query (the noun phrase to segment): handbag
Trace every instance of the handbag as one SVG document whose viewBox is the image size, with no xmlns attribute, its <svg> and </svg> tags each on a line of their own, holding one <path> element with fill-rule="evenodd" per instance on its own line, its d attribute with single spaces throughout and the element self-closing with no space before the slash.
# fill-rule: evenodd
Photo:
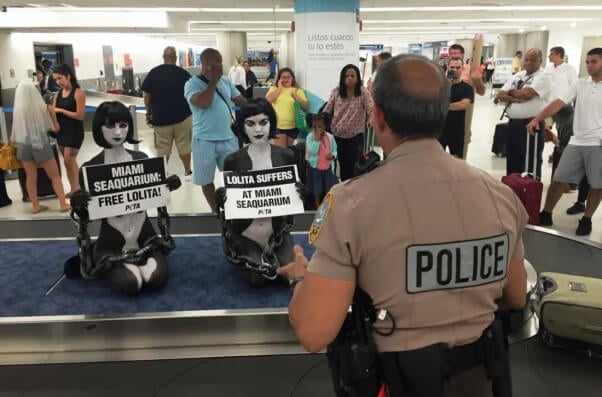
<svg viewBox="0 0 602 397">
<path fill-rule="evenodd" d="M 9 170 L 13 170 L 17 169 L 22 168 L 22 163 L 18 160 L 17 155 L 17 146 L 11 143 L 8 143 L 3 145 L 0 149 L 0 169 Z"/>
<path fill-rule="evenodd" d="M 301 105 L 298 101 L 294 101 L 294 112 L 295 126 L 299 132 L 307 132 L 309 129 L 306 118 L 306 112 L 302 109 Z"/>
</svg>

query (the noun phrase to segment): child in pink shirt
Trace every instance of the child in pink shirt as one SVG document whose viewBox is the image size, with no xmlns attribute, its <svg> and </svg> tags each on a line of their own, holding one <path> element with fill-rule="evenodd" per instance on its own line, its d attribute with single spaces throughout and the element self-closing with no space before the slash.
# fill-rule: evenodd
<svg viewBox="0 0 602 397">
<path fill-rule="evenodd" d="M 336 142 L 332 134 L 325 130 L 329 116 L 327 113 L 312 114 L 311 121 L 312 132 L 306 137 L 306 159 L 308 164 L 307 177 L 307 188 L 314 195 L 317 207 L 332 186 L 339 182 L 335 174 L 335 165 L 337 154 L 337 149 Z"/>
</svg>

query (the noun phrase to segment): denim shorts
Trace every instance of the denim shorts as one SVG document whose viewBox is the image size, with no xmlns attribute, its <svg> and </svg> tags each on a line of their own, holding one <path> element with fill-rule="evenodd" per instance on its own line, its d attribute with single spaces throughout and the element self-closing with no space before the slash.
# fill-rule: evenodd
<svg viewBox="0 0 602 397">
<path fill-rule="evenodd" d="M 215 171 L 216 167 L 221 171 L 223 170 L 224 160 L 230 154 L 238 150 L 238 139 L 234 137 L 224 140 L 213 141 L 196 138 L 193 137 L 192 142 L 193 172 L 193 183 L 197 185 L 208 185 L 214 182 L 215 176 Z"/>
</svg>

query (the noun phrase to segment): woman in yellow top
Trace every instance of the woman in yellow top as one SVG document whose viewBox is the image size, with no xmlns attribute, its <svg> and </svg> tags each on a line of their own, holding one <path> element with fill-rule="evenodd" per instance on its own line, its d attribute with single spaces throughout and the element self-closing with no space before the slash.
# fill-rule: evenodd
<svg viewBox="0 0 602 397">
<path fill-rule="evenodd" d="M 303 110 L 307 109 L 308 103 L 304 91 L 297 85 L 293 71 L 289 68 L 283 68 L 279 70 L 276 81 L 276 85 L 271 87 L 266 94 L 266 98 L 272 105 L 275 111 L 277 118 L 277 135 L 272 142 L 276 145 L 283 147 L 288 147 L 294 142 L 299 132 L 296 127 L 295 120 L 294 103 L 298 102 Z"/>
</svg>

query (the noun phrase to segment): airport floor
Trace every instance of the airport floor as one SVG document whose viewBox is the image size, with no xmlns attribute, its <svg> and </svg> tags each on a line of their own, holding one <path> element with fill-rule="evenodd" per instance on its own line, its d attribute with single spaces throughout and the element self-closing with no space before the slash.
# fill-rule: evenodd
<svg viewBox="0 0 602 397">
<path fill-rule="evenodd" d="M 499 117 L 502 111 L 502 105 L 494 105 L 488 91 L 483 97 L 477 97 L 476 101 L 472 128 L 473 136 L 469 149 L 467 161 L 472 165 L 487 171 L 496 178 L 501 178 L 505 173 L 505 159 L 496 157 L 490 150 L 495 126 L 499 121 Z M 22 219 L 68 216 L 58 212 L 58 203 L 56 199 L 46 199 L 43 204 L 49 206 L 51 210 L 35 215 L 30 215 L 30 203 L 22 203 L 21 198 L 21 191 L 17 180 L 7 180 L 7 188 L 10 196 L 13 200 L 13 204 L 0 209 L 0 220 L 9 218 Z M 187 180 L 180 189 L 172 194 L 172 200 L 169 206 L 170 213 L 181 213 L 186 214 L 208 212 L 208 206 L 202 194 L 201 188 Z M 574 235 L 580 215 L 568 216 L 564 211 L 576 201 L 577 192 L 573 191 L 564 195 L 558 205 L 554 214 L 554 230 Z M 152 130 L 148 129 L 143 121 L 143 117 L 139 117 L 139 133 L 141 140 L 140 149 L 150 155 L 154 153 Z M 78 157 L 80 164 L 89 159 L 101 150 L 93 141 L 91 134 L 87 133 L 82 149 Z M 547 143 L 544 149 L 544 164 L 543 169 L 544 195 L 550 181 L 551 165 L 546 160 L 553 149 L 552 143 Z M 593 219 L 593 233 L 587 238 L 597 242 L 602 242 L 602 211 L 598 210 Z M 169 160 L 168 172 L 178 174 L 183 178 L 183 168 L 175 149 Z M 223 185 L 220 173 L 216 172 L 215 183 L 217 187 Z M 65 172 L 63 172 L 64 185 L 68 190 L 68 184 Z"/>
</svg>

